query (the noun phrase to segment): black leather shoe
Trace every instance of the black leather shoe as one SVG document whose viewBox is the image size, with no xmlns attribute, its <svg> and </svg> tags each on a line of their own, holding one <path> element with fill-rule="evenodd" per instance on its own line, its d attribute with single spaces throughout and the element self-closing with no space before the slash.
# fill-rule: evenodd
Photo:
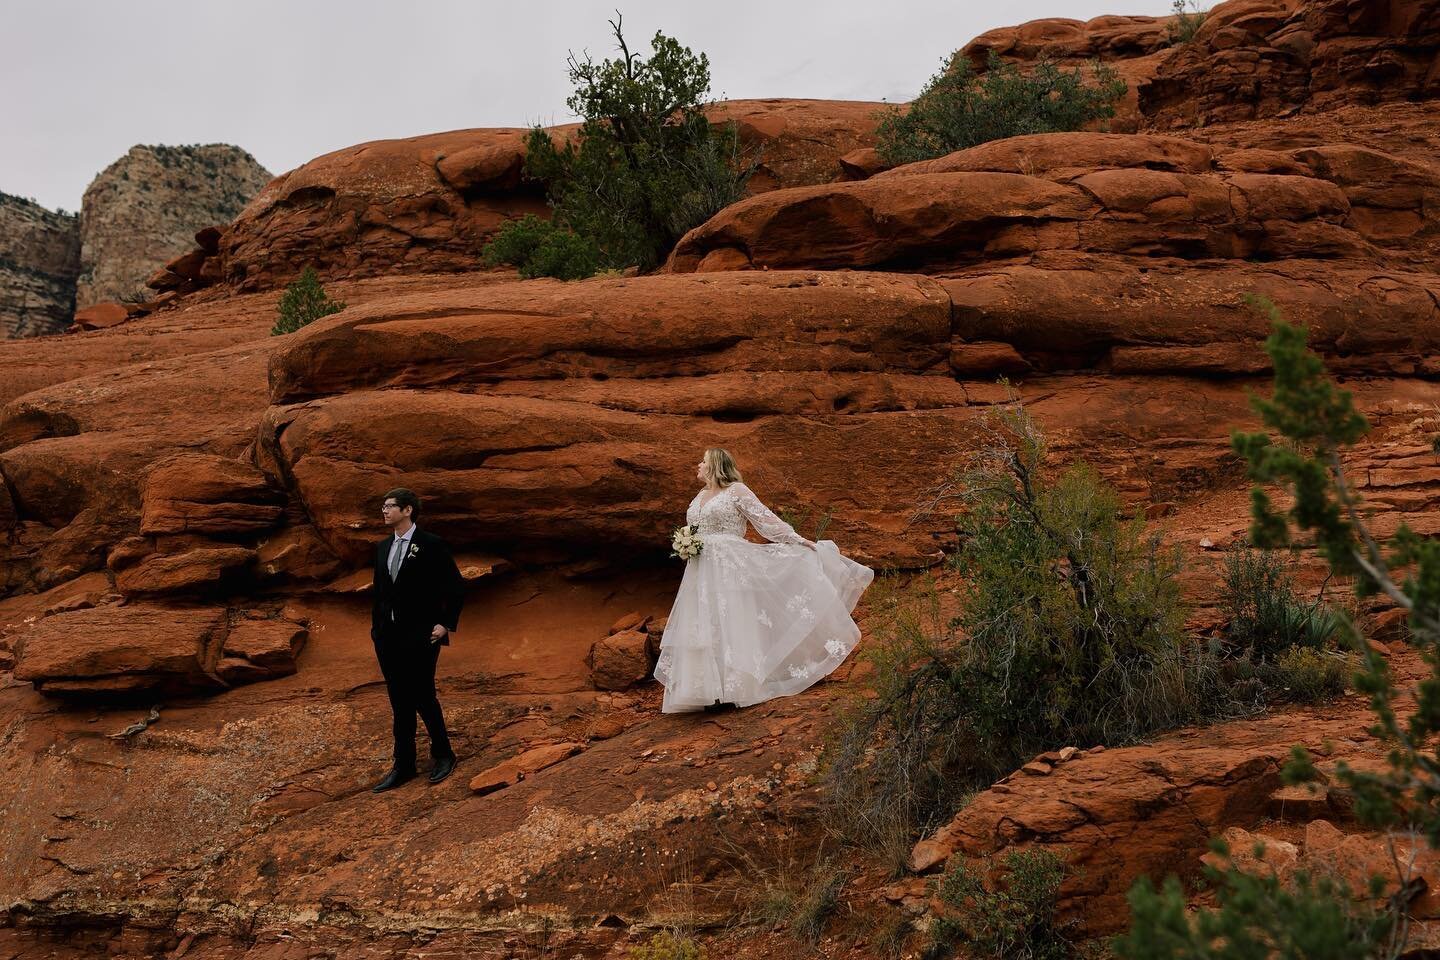
<svg viewBox="0 0 1440 960">
<path fill-rule="evenodd" d="M 416 775 L 415 770 L 405 771 L 392 768 L 381 781 L 372 788 L 372 792 L 379 793 L 393 789 L 413 779 Z"/>
<path fill-rule="evenodd" d="M 434 764 L 428 777 L 430 784 L 438 784 L 449 776 L 456 766 L 456 758 L 452 756 L 435 759 Z"/>
</svg>

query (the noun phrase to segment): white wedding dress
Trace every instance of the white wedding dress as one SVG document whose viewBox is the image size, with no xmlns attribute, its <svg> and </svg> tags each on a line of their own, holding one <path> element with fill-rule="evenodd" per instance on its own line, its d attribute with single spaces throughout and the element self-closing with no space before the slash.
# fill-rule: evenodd
<svg viewBox="0 0 1440 960">
<path fill-rule="evenodd" d="M 693 711 L 720 701 L 745 706 L 800 692 L 833 671 L 857 645 L 861 633 L 849 614 L 874 576 L 872 570 L 841 555 L 834 541 L 819 541 L 812 551 L 794 529 L 765 507 L 743 483 L 733 483 L 701 504 L 702 490 L 687 509 L 687 522 L 698 529 L 703 545 L 699 557 L 689 560 L 665 628 L 655 675 L 665 688 L 662 712 Z M 759 544 L 744 539 L 747 522 L 771 543 Z"/>
</svg>

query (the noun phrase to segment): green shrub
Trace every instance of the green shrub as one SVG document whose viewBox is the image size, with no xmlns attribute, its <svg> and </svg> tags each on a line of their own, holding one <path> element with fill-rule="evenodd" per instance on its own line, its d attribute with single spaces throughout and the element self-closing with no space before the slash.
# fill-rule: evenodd
<svg viewBox="0 0 1440 960">
<path fill-rule="evenodd" d="M 743 157 L 735 124 L 713 127 L 703 111 L 710 84 L 708 59 L 657 31 L 648 60 L 629 50 L 618 20 L 611 23 L 621 57 L 598 64 L 572 56 L 567 63 L 574 92 L 566 103 L 583 121 L 578 134 L 557 143 L 544 128 L 533 128 L 527 138 L 526 175 L 545 184 L 555 223 L 581 237 L 595 251 L 598 268 L 617 269 L 634 266 L 646 271 L 662 262 L 682 235 L 743 196 L 753 164 Z M 576 263 L 574 252 L 558 262 Z M 533 264 L 538 271 L 549 261 Z"/>
<path fill-rule="evenodd" d="M 646 944 L 629 948 L 628 956 L 631 960 L 707 960 L 707 953 L 704 947 L 692 939 L 668 932 L 656 933 Z"/>
<path fill-rule="evenodd" d="M 1057 916 L 1058 895 L 1065 876 L 1064 863 L 1050 850 L 1009 851 L 1003 859 L 1004 875 L 991 889 L 984 880 L 986 866 L 955 857 L 937 888 L 938 897 L 954 912 L 937 920 L 932 928 L 932 942 L 938 946 L 967 945 L 967 956 L 1005 960 L 1065 960 L 1074 951 Z"/>
<path fill-rule="evenodd" d="M 1125 96 L 1127 85 L 1111 68 L 1097 62 L 1090 65 L 1093 85 L 1086 85 L 1079 69 L 1067 73 L 1050 61 L 1041 61 L 1028 76 L 991 52 L 984 74 L 978 77 L 968 59 L 956 53 L 948 66 L 933 76 L 907 109 L 890 108 L 878 114 L 877 149 L 884 161 L 896 165 L 933 158 L 982 143 L 1020 135 L 1079 130 L 1092 121 L 1114 117 L 1116 103 Z"/>
<path fill-rule="evenodd" d="M 1121 960 L 1373 960 L 1394 957 L 1395 917 L 1391 912 L 1373 909 L 1362 901 L 1355 901 L 1346 885 L 1327 876 L 1312 877 L 1300 871 L 1284 884 L 1272 874 L 1253 876 L 1232 868 L 1222 873 L 1207 867 L 1207 875 L 1215 891 L 1216 907 L 1190 913 L 1181 883 L 1172 875 L 1158 892 L 1147 878 L 1141 878 L 1129 893 L 1132 928 L 1111 945 Z M 1225 845 L 1216 842 L 1216 849 L 1225 853 Z"/>
<path fill-rule="evenodd" d="M 594 275 L 598 270 L 599 252 L 594 245 L 571 230 L 527 214 L 522 219 L 508 221 L 484 248 L 482 254 L 485 264 L 492 267 L 507 264 L 515 265 L 523 278 L 552 277 L 564 280 L 582 279 Z"/>
<path fill-rule="evenodd" d="M 1248 650 L 1257 661 L 1268 661 L 1294 646 L 1322 649 L 1331 646 L 1342 624 L 1339 616 L 1319 599 L 1309 605 L 1297 595 L 1294 586 L 1294 560 L 1288 552 L 1239 546 L 1226 553 L 1223 581 L 1224 589 L 1222 606 L 1228 621 L 1226 636 L 1231 645 Z"/>
<path fill-rule="evenodd" d="M 1313 704 L 1336 698 L 1345 692 L 1350 665 L 1344 655 L 1295 645 L 1275 658 L 1268 684 L 1272 689 L 1286 691 L 1286 698 L 1301 703 Z"/>
<path fill-rule="evenodd" d="M 952 486 L 960 491 L 962 547 L 953 562 L 966 579 L 957 619 L 945 623 L 936 598 L 920 592 L 880 610 L 872 696 L 844 716 L 829 748 L 826 778 L 837 828 L 850 839 L 899 854 L 906 836 L 928 829 L 952 813 L 965 791 L 983 786 L 1041 751 L 1071 744 L 1119 743 L 1211 715 L 1226 707 L 1212 651 L 1184 636 L 1178 585 L 1179 555 L 1146 531 L 1142 518 L 1125 519 L 1117 493 L 1086 466 L 1053 472 L 1046 468 L 1044 438 L 1019 405 L 1000 415 L 993 446 L 981 452 Z"/>
<path fill-rule="evenodd" d="M 278 316 L 270 334 L 277 335 L 292 333 L 322 317 L 339 312 L 345 308 L 345 303 L 330 299 L 324 290 L 313 267 L 306 266 L 298 279 L 287 286 L 278 303 Z"/>
<path fill-rule="evenodd" d="M 1200 10 L 1195 0 L 1172 0 L 1171 6 L 1173 19 L 1166 29 L 1171 45 L 1189 43 L 1206 20 L 1207 11 Z"/>
</svg>

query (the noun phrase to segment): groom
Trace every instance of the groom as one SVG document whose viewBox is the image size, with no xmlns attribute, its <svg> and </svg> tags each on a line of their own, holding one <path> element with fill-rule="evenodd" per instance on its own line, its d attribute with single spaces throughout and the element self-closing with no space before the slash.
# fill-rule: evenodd
<svg viewBox="0 0 1440 960">
<path fill-rule="evenodd" d="M 456 627 L 463 600 L 463 579 L 444 540 L 415 526 L 421 507 L 417 494 L 399 487 L 386 493 L 381 513 L 392 534 L 376 544 L 373 581 L 372 638 L 389 696 L 393 717 L 393 767 L 373 789 L 377 793 L 393 789 L 416 776 L 416 714 L 422 718 L 429 735 L 433 762 L 428 781 L 438 784 L 452 772 L 456 762 L 435 690 L 435 674 L 440 647 L 447 644 Z"/>
</svg>

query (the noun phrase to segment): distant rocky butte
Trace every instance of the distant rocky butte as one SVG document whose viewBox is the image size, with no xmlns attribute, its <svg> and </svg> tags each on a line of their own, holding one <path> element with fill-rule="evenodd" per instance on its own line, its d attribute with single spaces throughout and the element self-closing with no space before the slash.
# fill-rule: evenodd
<svg viewBox="0 0 1440 960">
<path fill-rule="evenodd" d="M 164 263 L 194 247 L 194 234 L 203 227 L 229 223 L 272 177 L 249 153 L 233 145 L 214 144 L 199 146 L 136 146 L 97 176 L 85 192 L 80 227 L 80 271 L 74 303 L 79 309 L 101 302 L 133 298 L 144 293 L 146 280 Z"/>
<path fill-rule="evenodd" d="M 75 280 L 79 271 L 79 245 L 78 218 L 72 214 L 50 211 L 27 199 L 0 193 L 0 339 L 29 336 L 57 332 L 69 323 L 74 309 Z"/>
</svg>

